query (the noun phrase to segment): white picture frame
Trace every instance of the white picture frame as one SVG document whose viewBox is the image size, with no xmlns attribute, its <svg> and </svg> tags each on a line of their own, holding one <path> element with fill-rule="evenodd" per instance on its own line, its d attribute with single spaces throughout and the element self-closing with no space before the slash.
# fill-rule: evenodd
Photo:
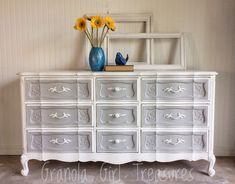
<svg viewBox="0 0 235 184">
<path fill-rule="evenodd" d="M 106 51 L 107 64 L 115 64 L 114 61 L 115 58 L 111 59 L 110 56 L 110 40 L 115 39 L 145 39 L 149 41 L 151 43 L 149 48 L 146 44 L 147 54 L 147 56 L 145 64 L 141 64 L 141 62 L 136 62 L 128 63 L 134 65 L 134 69 L 137 70 L 154 70 L 152 69 L 164 70 L 169 69 L 167 70 L 183 69 L 181 70 L 186 69 L 185 55 L 184 40 L 183 33 L 123 33 L 114 33 L 112 34 L 108 34 L 105 41 L 105 49 L 106 47 L 105 53 Z M 178 64 L 155 64 L 154 61 L 154 53 L 153 49 L 154 43 L 154 39 L 179 39 L 180 41 L 180 63 Z"/>
<path fill-rule="evenodd" d="M 149 13 L 140 13 L 138 14 L 107 14 L 110 16 L 114 19 L 116 23 L 129 23 L 127 24 L 135 23 L 139 23 L 137 22 L 144 23 L 145 25 L 145 29 L 146 31 L 142 33 L 149 33 L 153 31 L 152 20 L 153 22 L 153 14 Z M 134 33 L 136 32 L 131 32 Z M 117 30 L 118 32 L 118 29 Z"/>
</svg>

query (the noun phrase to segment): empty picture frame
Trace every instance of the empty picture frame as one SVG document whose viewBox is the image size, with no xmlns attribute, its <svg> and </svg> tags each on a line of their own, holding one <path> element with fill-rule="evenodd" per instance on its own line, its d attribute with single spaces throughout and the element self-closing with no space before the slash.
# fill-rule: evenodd
<svg viewBox="0 0 235 184">
<path fill-rule="evenodd" d="M 185 57 L 184 40 L 182 33 L 114 33 L 112 34 L 108 34 L 106 40 L 106 52 L 107 64 L 115 64 L 115 57 L 114 52 L 120 51 L 123 52 L 122 54 L 130 54 L 130 62 L 127 63 L 135 66 L 133 67 L 137 70 L 141 69 L 142 70 L 165 69 L 186 69 Z M 145 51 L 141 50 L 136 50 L 135 53 L 124 53 L 128 50 L 134 51 L 127 47 L 134 47 L 124 40 L 141 40 L 148 41 L 151 43 L 149 47 L 146 43 L 145 47 Z M 138 55 L 142 52 L 146 54 L 144 59 L 136 61 L 137 60 L 133 61 L 132 58 L 134 55 Z M 115 42 L 121 42 L 123 43 L 121 48 L 115 47 Z M 128 43 L 127 45 L 123 45 L 126 43 Z M 157 49 L 154 48 L 157 47 Z"/>
<path fill-rule="evenodd" d="M 153 28 L 152 23 L 152 19 L 153 15 L 150 13 L 140 13 L 138 14 L 107 14 L 110 16 L 114 19 L 117 25 L 117 28 L 115 32 L 116 33 L 148 33 L 152 32 Z M 143 24 L 143 25 L 142 29 L 139 28 L 137 24 Z M 123 31 L 120 27 L 122 27 L 122 24 L 124 27 L 124 32 Z M 134 29 L 130 29 L 132 25 Z"/>
<path fill-rule="evenodd" d="M 117 28 L 114 33 L 112 32 L 108 33 L 110 34 L 114 34 L 121 33 L 119 34 L 146 33 L 151 33 L 153 28 L 152 23 L 152 19 L 153 15 L 150 13 L 139 13 L 137 14 L 101 14 L 101 16 L 110 16 L 113 18 L 117 25 Z M 86 38 L 86 66 L 84 67 L 89 68 L 89 53 L 91 49 L 91 46 L 89 42 L 88 38 Z M 151 44 L 150 40 L 146 39 L 145 42 L 146 47 L 148 48 L 147 51 L 148 52 L 150 51 L 150 44 Z M 103 48 L 105 52 L 107 49 L 106 41 L 104 41 Z M 121 31 L 123 30 L 118 28 L 121 26 L 122 26 L 124 31 Z M 86 16 L 91 16 L 95 14 L 93 14 L 89 14 Z M 143 27 L 139 27 L 138 24 L 143 25 Z M 106 65 L 107 63 L 107 54 L 106 56 Z M 146 53 L 148 54 L 146 55 L 150 55 L 150 53 Z M 150 57 L 149 60 L 150 62 Z M 133 29 L 132 27 L 133 25 Z"/>
</svg>

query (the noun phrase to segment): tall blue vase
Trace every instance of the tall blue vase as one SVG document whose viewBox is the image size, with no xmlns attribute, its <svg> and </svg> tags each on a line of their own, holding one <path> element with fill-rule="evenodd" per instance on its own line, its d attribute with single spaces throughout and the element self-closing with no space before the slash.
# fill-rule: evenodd
<svg viewBox="0 0 235 184">
<path fill-rule="evenodd" d="M 105 64 L 105 57 L 103 49 L 100 47 L 92 47 L 92 49 L 90 51 L 89 57 L 89 61 L 90 67 L 92 71 L 103 71 Z"/>
</svg>

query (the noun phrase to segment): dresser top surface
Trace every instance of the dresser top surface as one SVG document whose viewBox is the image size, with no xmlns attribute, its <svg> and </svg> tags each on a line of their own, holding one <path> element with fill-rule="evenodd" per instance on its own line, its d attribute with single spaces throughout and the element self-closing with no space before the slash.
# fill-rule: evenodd
<svg viewBox="0 0 235 184">
<path fill-rule="evenodd" d="M 183 70 L 164 70 L 159 71 L 155 70 L 151 71 L 139 70 L 132 72 L 92 72 L 88 70 L 78 70 L 76 71 L 68 70 L 66 71 L 51 71 L 31 72 L 22 72 L 18 73 L 18 75 L 23 76 L 67 76 L 111 76 L 113 75 L 118 76 L 116 75 L 125 76 L 150 76 L 154 75 L 165 76 L 170 76 L 179 75 L 186 76 L 188 75 L 193 76 L 191 75 L 199 76 L 197 75 L 204 76 L 212 76 L 217 75 L 217 73 L 213 71 L 203 71 Z"/>
</svg>

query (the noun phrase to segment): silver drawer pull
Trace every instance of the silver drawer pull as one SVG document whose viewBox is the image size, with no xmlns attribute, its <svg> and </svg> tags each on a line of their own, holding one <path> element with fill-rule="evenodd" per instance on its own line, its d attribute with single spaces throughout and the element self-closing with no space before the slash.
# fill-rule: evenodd
<svg viewBox="0 0 235 184">
<path fill-rule="evenodd" d="M 175 142 L 171 139 L 166 139 L 162 141 L 167 144 L 174 145 L 182 144 L 186 141 L 180 138 L 177 138 L 177 141 Z"/>
<path fill-rule="evenodd" d="M 57 90 L 57 89 L 56 85 L 55 87 L 49 88 L 48 91 L 50 91 L 52 93 L 59 93 L 57 94 L 66 92 L 71 91 L 71 89 L 67 87 L 64 87 L 63 85 L 62 90 Z"/>
<path fill-rule="evenodd" d="M 119 144 L 127 141 L 124 139 L 113 139 L 115 140 L 110 139 L 109 142 L 111 142 L 115 144 Z"/>
<path fill-rule="evenodd" d="M 60 145 L 67 144 L 71 142 L 73 142 L 69 139 L 63 138 L 63 142 L 59 142 L 58 138 L 50 140 L 51 143 Z"/>
<path fill-rule="evenodd" d="M 186 117 L 184 114 L 179 113 L 173 114 L 175 113 L 171 113 L 169 114 L 164 114 L 164 118 L 173 120 L 177 120 L 182 119 Z"/>
<path fill-rule="evenodd" d="M 63 113 L 63 115 L 62 116 L 58 116 L 57 112 L 55 113 L 53 113 L 48 116 L 56 119 L 63 119 L 71 117 L 71 115 L 67 113 Z"/>
<path fill-rule="evenodd" d="M 128 114 L 115 113 L 114 114 L 110 114 L 108 115 L 114 118 L 119 118 L 127 115 Z"/>
<path fill-rule="evenodd" d="M 108 90 L 116 92 L 125 91 L 126 89 L 127 88 L 115 87 L 106 88 L 108 89 Z"/>
<path fill-rule="evenodd" d="M 178 93 L 182 92 L 186 90 L 187 89 L 180 86 L 179 85 L 177 89 L 174 89 L 174 87 L 170 87 L 166 88 L 163 89 L 164 92 L 177 93 Z"/>
</svg>

